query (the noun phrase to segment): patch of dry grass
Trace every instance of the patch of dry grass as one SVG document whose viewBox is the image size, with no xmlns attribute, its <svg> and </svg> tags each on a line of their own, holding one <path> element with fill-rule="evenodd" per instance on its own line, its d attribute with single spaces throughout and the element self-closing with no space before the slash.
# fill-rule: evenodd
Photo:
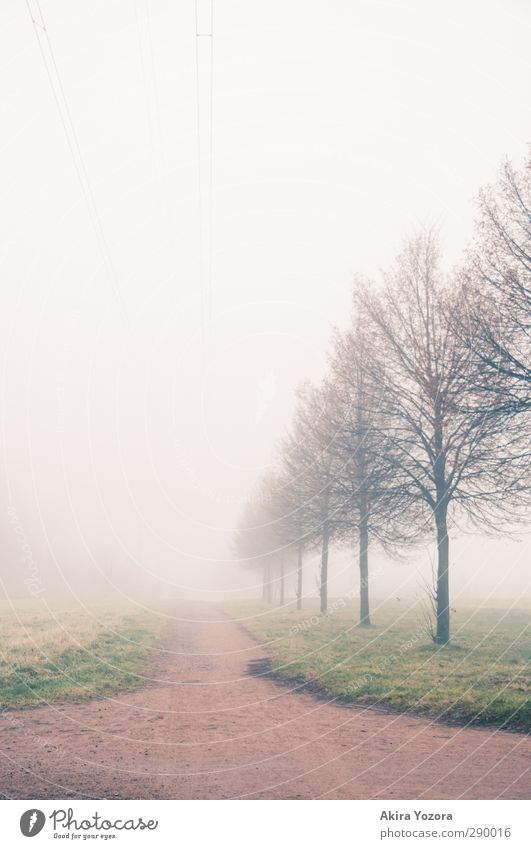
<svg viewBox="0 0 531 849">
<path fill-rule="evenodd" d="M 159 643 L 166 620 L 155 612 L 149 613 L 127 605 L 100 605 L 87 608 L 47 608 L 43 602 L 12 606 L 3 602 L 0 608 L 0 708 L 16 707 L 66 699 L 75 700 L 101 696 L 109 692 L 137 685 L 141 682 L 150 653 Z"/>
</svg>

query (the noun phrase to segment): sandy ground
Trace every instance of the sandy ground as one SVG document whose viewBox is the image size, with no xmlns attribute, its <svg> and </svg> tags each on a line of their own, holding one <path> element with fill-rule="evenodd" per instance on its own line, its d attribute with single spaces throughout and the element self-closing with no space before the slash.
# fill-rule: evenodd
<svg viewBox="0 0 531 849">
<path fill-rule="evenodd" d="M 429 799 L 462 798 L 529 798 L 531 787 L 531 743 L 525 735 L 448 726 L 421 718 L 336 705 L 284 687 L 264 676 L 268 655 L 232 621 L 220 620 L 220 612 L 206 606 L 188 605 L 177 612 L 182 618 L 170 626 L 166 651 L 158 654 L 150 679 L 137 691 L 87 703 L 4 712 L 0 719 L 0 794 L 5 798 L 280 798 Z"/>
</svg>

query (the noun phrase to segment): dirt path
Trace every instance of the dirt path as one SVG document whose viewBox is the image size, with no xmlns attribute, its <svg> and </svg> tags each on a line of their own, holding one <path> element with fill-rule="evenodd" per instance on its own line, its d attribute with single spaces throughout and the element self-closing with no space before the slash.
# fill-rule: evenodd
<svg viewBox="0 0 531 849">
<path fill-rule="evenodd" d="M 0 716 L 0 795 L 10 798 L 428 798 L 529 798 L 531 741 L 523 735 L 483 730 L 454 728 L 426 720 L 328 704 L 307 694 L 294 693 L 259 674 L 264 666 L 264 652 L 231 621 L 215 621 L 220 614 L 207 606 L 187 605 L 178 614 L 201 622 L 180 621 L 172 625 L 166 653 L 160 654 L 149 682 L 140 690 L 103 701 L 8 712 Z"/>
</svg>

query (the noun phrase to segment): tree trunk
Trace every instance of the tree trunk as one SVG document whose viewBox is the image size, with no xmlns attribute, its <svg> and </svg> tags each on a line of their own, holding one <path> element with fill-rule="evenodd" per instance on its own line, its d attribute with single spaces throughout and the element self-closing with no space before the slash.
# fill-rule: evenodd
<svg viewBox="0 0 531 849">
<path fill-rule="evenodd" d="M 284 558 L 281 558 L 280 561 L 280 605 L 283 606 L 285 598 L 285 583 L 284 562 Z"/>
<path fill-rule="evenodd" d="M 271 568 L 269 562 L 266 567 L 266 602 L 271 605 L 272 599 L 271 573 Z"/>
<path fill-rule="evenodd" d="M 267 604 L 268 598 L 268 570 L 266 565 L 264 563 L 263 570 L 262 596 L 262 601 Z"/>
<path fill-rule="evenodd" d="M 443 644 L 450 642 L 450 619 L 449 596 L 449 542 L 447 524 L 447 509 L 445 505 L 438 505 L 435 511 L 435 516 L 437 532 L 437 552 L 438 556 L 437 571 L 436 602 L 436 631 L 435 642 Z"/>
<path fill-rule="evenodd" d="M 449 544 L 447 524 L 448 500 L 448 489 L 446 477 L 446 456 L 443 450 L 443 433 L 440 400 L 438 396 L 435 402 L 435 419 L 434 442 L 436 452 L 433 470 L 436 488 L 436 501 L 434 512 L 437 535 L 437 574 L 436 597 L 436 629 L 435 642 L 446 645 L 450 640 L 449 578 Z"/>
<path fill-rule="evenodd" d="M 329 537 L 329 532 L 328 525 L 325 523 L 323 530 L 322 537 L 321 571 L 320 580 L 320 611 L 321 615 L 326 615 L 328 606 L 328 559 Z"/>
<path fill-rule="evenodd" d="M 302 610 L 302 596 L 303 574 L 302 570 L 303 564 L 303 549 L 302 542 L 299 542 L 298 547 L 297 577 L 297 610 Z"/>
<path fill-rule="evenodd" d="M 360 513 L 359 536 L 359 554 L 360 586 L 360 626 L 366 627 L 371 625 L 370 617 L 369 598 L 368 546 L 369 546 L 368 524 L 367 507 L 364 501 L 362 501 Z"/>
</svg>

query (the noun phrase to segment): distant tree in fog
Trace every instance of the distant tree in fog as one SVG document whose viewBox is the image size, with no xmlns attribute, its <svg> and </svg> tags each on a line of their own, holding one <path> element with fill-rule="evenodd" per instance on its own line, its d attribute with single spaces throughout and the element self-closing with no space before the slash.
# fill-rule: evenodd
<svg viewBox="0 0 531 849">
<path fill-rule="evenodd" d="M 281 446 L 281 465 L 283 477 L 290 482 L 293 504 L 297 506 L 293 515 L 298 524 L 300 536 L 306 546 L 319 547 L 321 551 L 319 581 L 320 611 L 324 616 L 328 610 L 328 566 L 330 545 L 339 532 L 340 518 L 335 484 L 338 459 L 330 449 L 330 442 L 334 439 L 332 409 L 334 402 L 334 387 L 328 379 L 318 387 L 307 382 L 299 388 L 297 395 L 297 405 L 290 433 Z"/>
<path fill-rule="evenodd" d="M 260 486 L 256 490 L 242 512 L 234 540 L 234 547 L 236 555 L 241 559 L 246 567 L 256 571 L 261 575 L 262 587 L 262 600 L 267 603 L 271 602 L 273 590 L 272 567 L 273 555 L 275 543 L 267 512 L 261 500 Z"/>
<path fill-rule="evenodd" d="M 275 474 L 271 490 L 272 500 L 272 511 L 276 514 L 278 523 L 278 537 L 281 543 L 287 547 L 289 560 L 294 555 L 296 559 L 296 585 L 295 592 L 297 610 L 302 609 L 303 591 L 303 563 L 304 551 L 308 546 L 311 538 L 307 525 L 307 516 L 305 512 L 300 479 L 292 478 L 292 472 L 280 462 L 279 467 Z M 289 441 L 288 437 L 284 443 L 285 447 Z"/>
<path fill-rule="evenodd" d="M 262 574 L 262 599 L 270 604 L 276 596 L 280 604 L 284 603 L 286 595 L 286 565 L 296 544 L 292 522 L 287 511 L 288 507 L 285 498 L 285 491 L 282 483 L 275 471 L 270 470 L 259 479 L 252 498 L 243 511 L 235 538 L 235 548 L 238 555 L 249 567 L 260 570 Z"/>
</svg>

